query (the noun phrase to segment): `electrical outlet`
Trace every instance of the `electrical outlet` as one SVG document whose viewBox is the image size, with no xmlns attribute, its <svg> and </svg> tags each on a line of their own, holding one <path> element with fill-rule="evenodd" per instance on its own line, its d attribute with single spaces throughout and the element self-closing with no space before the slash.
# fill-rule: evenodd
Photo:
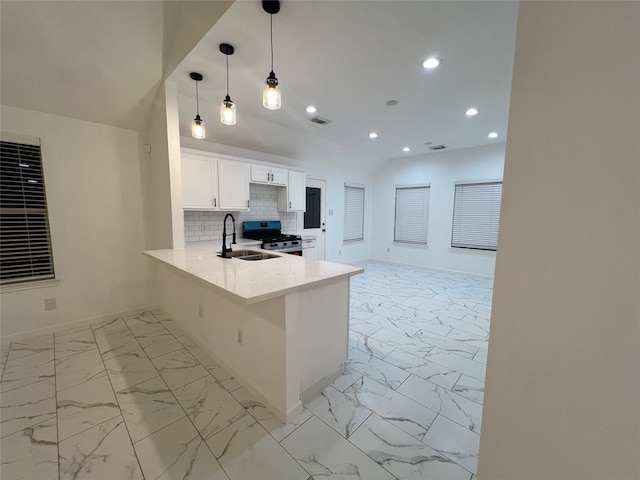
<svg viewBox="0 0 640 480">
<path fill-rule="evenodd" d="M 243 346 L 243 330 L 239 328 L 237 330 L 237 341 L 238 345 Z"/>
<path fill-rule="evenodd" d="M 201 223 L 201 229 L 204 231 L 206 231 L 206 225 L 205 223 Z"/>
<path fill-rule="evenodd" d="M 202 318 L 203 316 L 204 311 L 203 306 L 204 305 L 200 304 L 199 303 L 198 308 L 199 317 Z"/>
<path fill-rule="evenodd" d="M 44 300 L 44 304 L 45 310 L 55 310 L 57 307 L 56 298 L 48 298 Z"/>
<path fill-rule="evenodd" d="M 339 249 L 338 254 L 341 255 L 341 249 Z"/>
<path fill-rule="evenodd" d="M 387 253 L 391 252 L 390 251 L 390 247 L 387 247 Z"/>
</svg>

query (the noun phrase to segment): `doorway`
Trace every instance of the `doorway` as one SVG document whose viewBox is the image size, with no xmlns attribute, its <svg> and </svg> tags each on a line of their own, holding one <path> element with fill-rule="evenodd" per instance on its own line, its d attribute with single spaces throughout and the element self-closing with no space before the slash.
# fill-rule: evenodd
<svg viewBox="0 0 640 480">
<path fill-rule="evenodd" d="M 326 225 L 325 221 L 326 189 L 326 180 L 307 177 L 306 184 L 306 210 L 303 217 L 303 225 L 302 236 L 316 237 L 316 259 L 325 260 L 325 247 Z"/>
</svg>

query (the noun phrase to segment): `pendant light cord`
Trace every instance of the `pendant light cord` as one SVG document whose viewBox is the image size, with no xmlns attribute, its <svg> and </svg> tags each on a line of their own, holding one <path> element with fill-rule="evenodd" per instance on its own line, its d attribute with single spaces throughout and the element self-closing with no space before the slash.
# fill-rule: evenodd
<svg viewBox="0 0 640 480">
<path fill-rule="evenodd" d="M 229 55 L 226 55 L 226 74 L 227 92 L 227 96 L 229 96 L 229 70 L 228 65 Z"/>
<path fill-rule="evenodd" d="M 199 116 L 199 102 L 198 85 L 198 81 L 196 81 L 196 91 L 197 109 L 197 116 Z"/>
<path fill-rule="evenodd" d="M 273 50 L 273 25 L 272 27 L 273 14 L 270 14 L 270 34 L 271 54 L 271 70 L 273 73 L 273 66 L 274 62 L 273 57 L 274 57 Z"/>
</svg>

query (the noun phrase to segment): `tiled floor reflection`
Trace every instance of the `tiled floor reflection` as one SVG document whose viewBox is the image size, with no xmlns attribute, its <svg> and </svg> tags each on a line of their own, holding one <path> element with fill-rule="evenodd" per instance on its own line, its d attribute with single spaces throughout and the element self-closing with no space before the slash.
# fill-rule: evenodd
<svg viewBox="0 0 640 480">
<path fill-rule="evenodd" d="M 365 273 L 352 279 L 350 354 L 342 376 L 306 405 L 302 414 L 290 424 L 284 425 L 208 355 L 161 309 L 0 346 L 2 479 L 196 479 L 211 480 L 408 479 L 471 480 L 476 472 L 480 430 L 492 285 L 489 279 L 376 262 L 362 262 Z"/>
</svg>

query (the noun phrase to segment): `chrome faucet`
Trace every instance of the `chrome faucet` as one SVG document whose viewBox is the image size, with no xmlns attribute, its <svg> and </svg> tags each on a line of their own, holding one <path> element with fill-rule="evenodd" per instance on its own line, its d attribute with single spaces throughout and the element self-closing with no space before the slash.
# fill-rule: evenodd
<svg viewBox="0 0 640 480">
<path fill-rule="evenodd" d="M 226 222 L 228 217 L 231 217 L 233 228 L 232 245 L 236 243 L 236 236 L 235 219 L 231 213 L 228 213 L 224 218 L 223 224 L 222 243 L 222 251 L 219 256 L 223 258 L 232 258 L 227 256 L 227 252 L 232 252 L 232 248 L 230 246 L 227 250 L 226 243 Z"/>
</svg>

